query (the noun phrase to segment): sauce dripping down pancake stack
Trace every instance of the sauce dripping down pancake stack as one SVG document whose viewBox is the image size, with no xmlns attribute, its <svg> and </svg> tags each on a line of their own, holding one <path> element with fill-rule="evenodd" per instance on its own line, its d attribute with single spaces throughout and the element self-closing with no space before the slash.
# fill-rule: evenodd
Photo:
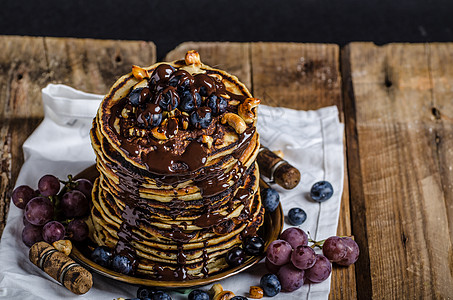
<svg viewBox="0 0 453 300">
<path fill-rule="evenodd" d="M 187 280 L 204 277 L 227 268 L 225 256 L 229 250 L 239 245 L 245 236 L 254 235 L 263 222 L 264 209 L 260 203 L 258 166 L 255 161 L 259 148 L 259 138 L 256 129 L 256 107 L 259 102 L 236 77 L 225 72 L 202 64 L 197 52 L 189 50 L 184 60 L 157 64 L 144 68 L 134 66 L 132 72 L 120 78 L 105 97 L 100 106 L 91 131 L 92 144 L 97 156 L 96 166 L 100 174 L 95 182 L 93 192 L 93 204 L 90 217 L 92 229 L 91 237 L 96 244 L 114 249 L 115 253 L 128 257 L 134 264 L 134 273 L 138 276 L 162 280 Z"/>
</svg>

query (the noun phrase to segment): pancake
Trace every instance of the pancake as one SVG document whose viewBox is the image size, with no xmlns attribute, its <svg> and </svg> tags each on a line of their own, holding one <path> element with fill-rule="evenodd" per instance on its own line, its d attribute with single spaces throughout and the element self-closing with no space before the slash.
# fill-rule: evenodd
<svg viewBox="0 0 453 300">
<path fill-rule="evenodd" d="M 101 103 L 90 133 L 93 148 L 96 155 L 96 166 L 100 174 L 94 183 L 90 221 L 90 237 L 98 245 L 114 249 L 116 255 L 126 256 L 134 267 L 133 272 L 138 276 L 163 280 L 187 280 L 204 277 L 228 268 L 225 257 L 232 248 L 240 246 L 243 238 L 255 234 L 263 222 L 264 211 L 259 192 L 259 172 L 256 160 L 260 145 L 256 125 L 256 106 L 260 103 L 235 76 L 202 64 L 196 51 L 189 51 L 184 60 L 157 64 L 144 68 L 134 66 L 131 73 L 121 77 L 112 87 Z"/>
</svg>

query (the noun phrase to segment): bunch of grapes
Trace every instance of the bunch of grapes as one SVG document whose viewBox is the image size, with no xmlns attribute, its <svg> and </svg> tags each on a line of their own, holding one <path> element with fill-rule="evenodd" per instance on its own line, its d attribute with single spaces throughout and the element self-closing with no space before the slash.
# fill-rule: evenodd
<svg viewBox="0 0 453 300">
<path fill-rule="evenodd" d="M 51 243 L 68 237 L 74 241 L 84 241 L 88 236 L 88 227 L 83 218 L 89 213 L 89 205 L 91 197 L 92 183 L 86 179 L 80 179 L 74 180 L 70 174 L 67 181 L 61 181 L 56 177 L 52 175 L 45 175 L 39 179 L 37 190 L 32 189 L 30 186 L 22 185 L 16 188 L 12 194 L 12 202 L 19 208 L 24 210 L 24 217 L 23 221 L 25 226 L 22 232 L 22 240 L 29 248 L 36 242 L 44 241 Z"/>
<path fill-rule="evenodd" d="M 305 281 L 316 283 L 322 282 L 328 278 L 332 271 L 331 261 L 340 265 L 347 266 L 353 263 L 357 260 L 359 253 L 359 249 L 355 241 L 348 237 L 330 237 L 324 241 L 318 242 L 311 240 L 304 231 L 296 227 L 286 229 L 281 235 L 280 239 L 272 242 L 268 248 L 265 262 L 267 268 L 271 273 L 276 274 L 281 285 L 281 289 L 288 292 L 294 291 L 300 288 Z M 313 248 L 317 246 L 323 249 L 323 255 L 316 254 Z M 308 246 L 309 241 L 313 243 L 313 246 Z"/>
</svg>

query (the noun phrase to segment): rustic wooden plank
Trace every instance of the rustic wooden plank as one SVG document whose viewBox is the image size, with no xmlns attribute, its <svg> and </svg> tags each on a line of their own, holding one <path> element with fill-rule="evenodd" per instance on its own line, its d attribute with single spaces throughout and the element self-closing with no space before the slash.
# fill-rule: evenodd
<svg viewBox="0 0 453 300">
<path fill-rule="evenodd" d="M 344 120 L 341 93 L 341 77 L 339 69 L 339 49 L 338 45 L 314 44 L 280 43 L 253 43 L 251 49 L 253 93 L 257 97 L 263 100 L 263 104 L 275 106 L 282 106 L 297 109 L 310 110 L 336 104 L 340 113 L 340 119 Z M 356 284 L 354 267 L 343 268 L 334 266 L 332 277 L 330 299 L 356 299 Z M 338 235 L 351 235 L 349 204 L 348 175 L 345 167 L 345 181 L 341 207 L 339 224 L 337 232 Z"/>
<path fill-rule="evenodd" d="M 43 39 L 35 37 L 0 36 L 0 44 L 2 48 L 0 54 L 0 169 L 0 237 L 5 225 L 9 206 L 10 192 L 13 187 L 18 173 L 23 162 L 23 156 L 20 147 L 26 138 L 33 130 L 43 116 L 40 92 L 41 87 L 48 81 L 48 71 L 44 53 Z"/>
<path fill-rule="evenodd" d="M 253 90 L 255 96 L 263 100 L 265 105 L 281 106 L 304 110 L 315 109 L 330 105 L 337 105 L 340 112 L 342 112 L 341 89 L 341 79 L 339 71 L 339 50 L 338 45 L 283 43 L 256 43 L 252 45 Z"/>
<path fill-rule="evenodd" d="M 173 50 L 167 54 L 165 60 L 170 61 L 184 59 L 185 53 L 189 50 L 195 50 L 199 52 L 202 62 L 206 64 L 226 71 L 236 76 L 251 90 L 251 79 L 250 48 L 250 44 L 246 43 L 237 43 L 225 42 L 221 43 L 217 42 L 186 42 L 179 45 Z"/>
<path fill-rule="evenodd" d="M 63 83 L 88 92 L 105 93 L 114 81 L 121 75 L 130 71 L 132 64 L 147 65 L 154 63 L 156 59 L 156 53 L 154 44 L 149 42 L 133 41 L 109 41 L 103 40 L 50 38 L 7 36 L 0 36 L 0 44 L 3 48 L 0 52 L 0 148 L 1 152 L 0 171 L 0 237 L 4 226 L 9 205 L 10 193 L 23 162 L 22 144 L 43 118 L 43 111 L 41 97 L 41 89 L 49 83 Z"/>
<path fill-rule="evenodd" d="M 453 63 L 450 48 L 441 45 L 405 44 L 392 44 L 380 47 L 367 43 L 352 43 L 345 48 L 343 62 L 349 62 L 350 70 L 346 68 L 343 77 L 351 83 L 345 93 L 345 104 L 348 117 L 347 121 L 348 157 L 349 164 L 353 221 L 353 232 L 368 242 L 367 254 L 361 257 L 358 266 L 365 274 L 371 273 L 371 285 L 362 285 L 363 280 L 358 277 L 358 297 L 371 296 L 375 298 L 448 298 L 453 290 L 452 265 L 452 244 L 448 218 L 451 214 L 451 177 L 449 166 L 453 165 L 450 142 L 444 142 L 453 134 L 450 117 L 452 112 L 451 89 L 453 82 L 453 69 L 447 65 Z M 369 272 L 364 268 L 369 262 Z"/>
<path fill-rule="evenodd" d="M 453 236 L 453 139 L 453 129 L 452 131 L 453 118 L 453 44 L 449 43 L 435 43 L 426 45 L 429 52 L 429 63 L 433 88 L 432 109 L 431 107 L 432 117 L 436 122 L 436 138 L 439 142 L 436 144 L 441 181 L 443 190 L 448 219 L 450 236 Z M 450 260 L 450 268 L 453 269 L 453 251 Z"/>
<path fill-rule="evenodd" d="M 105 94 L 117 79 L 122 75 L 131 71 L 132 65 L 147 66 L 153 64 L 156 60 L 156 51 L 155 46 L 152 42 L 136 41 L 96 40 L 91 39 L 55 38 L 45 38 L 45 44 L 48 63 L 52 82 L 67 84 L 87 92 Z"/>
</svg>

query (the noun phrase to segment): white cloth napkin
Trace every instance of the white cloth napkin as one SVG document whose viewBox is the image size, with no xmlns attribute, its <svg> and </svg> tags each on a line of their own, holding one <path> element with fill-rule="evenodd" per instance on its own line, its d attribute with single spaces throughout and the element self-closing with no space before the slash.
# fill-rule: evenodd
<svg viewBox="0 0 453 300">
<path fill-rule="evenodd" d="M 335 106 L 327 107 L 314 111 L 299 111 L 260 105 L 259 110 L 258 130 L 261 136 L 261 143 L 273 150 L 282 150 L 287 160 L 301 171 L 301 181 L 295 189 L 287 191 L 274 184 L 273 187 L 279 192 L 285 215 L 291 207 L 302 207 L 309 217 L 299 228 L 311 233 L 313 239 L 323 239 L 336 234 L 343 184 L 343 134 L 344 126 L 339 122 L 338 111 Z M 53 174 L 63 180 L 69 173 L 74 175 L 95 163 L 95 156 L 89 140 L 89 130 L 102 96 L 84 93 L 63 85 L 50 84 L 42 90 L 45 117 L 43 121 L 23 145 L 25 160 L 15 186 L 26 184 L 36 189 L 38 179 L 45 174 Z M 21 240 L 23 211 L 17 208 L 11 203 L 8 219 L 0 243 L 0 298 L 9 299 L 41 299 L 45 300 L 58 299 L 112 299 L 120 297 L 128 298 L 135 297 L 136 287 L 93 274 L 94 286 L 87 294 L 80 296 L 74 295 L 32 264 L 28 258 L 28 249 Z M 259 284 L 260 277 L 266 273 L 263 261 L 244 272 L 220 282 L 225 290 L 231 290 L 237 295 L 247 295 L 250 286 Z M 306 284 L 297 291 L 290 293 L 281 293 L 272 299 L 327 299 L 330 288 L 330 278 L 322 283 L 316 284 Z M 332 183 L 335 192 L 331 199 L 321 204 L 311 201 L 308 195 L 311 185 L 320 180 L 326 180 Z M 173 299 L 187 299 L 187 295 L 172 292 Z M 291 227 L 286 223 L 284 228 Z"/>
</svg>

